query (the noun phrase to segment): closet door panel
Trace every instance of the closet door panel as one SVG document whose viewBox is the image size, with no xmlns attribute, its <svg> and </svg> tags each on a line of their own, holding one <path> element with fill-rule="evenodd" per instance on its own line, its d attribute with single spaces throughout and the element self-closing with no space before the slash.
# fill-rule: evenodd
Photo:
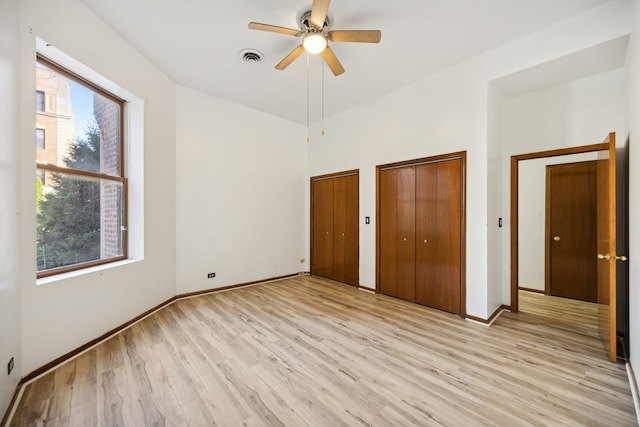
<svg viewBox="0 0 640 427">
<path fill-rule="evenodd" d="M 359 259 L 358 208 L 358 175 L 353 175 L 334 178 L 334 236 L 333 240 L 334 246 L 333 252 L 334 262 L 334 269 L 333 273 L 334 279 L 354 286 L 358 286 L 359 270 Z"/>
<path fill-rule="evenodd" d="M 438 294 L 436 300 L 438 308 L 452 313 L 461 314 L 461 280 L 462 262 L 461 239 L 462 228 L 461 224 L 462 218 L 462 186 L 461 159 L 455 159 L 438 163 L 437 194 L 437 267 L 434 271 L 434 284 Z"/>
<path fill-rule="evenodd" d="M 438 162 L 416 166 L 416 302 L 426 305 L 435 307 L 438 296 L 434 284 L 434 270 L 438 268 L 437 213 L 437 192 Z"/>
<path fill-rule="evenodd" d="M 382 293 L 413 301 L 415 301 L 415 167 L 408 167 L 380 171 L 380 226 L 381 230 L 380 239 L 381 254 L 380 287 Z"/>
<path fill-rule="evenodd" d="M 333 241 L 334 235 L 334 198 L 333 191 L 334 185 L 332 179 L 321 179 L 323 180 L 312 181 L 312 212 L 313 216 L 312 225 L 312 274 L 333 279 L 333 257 L 334 245 Z"/>
<path fill-rule="evenodd" d="M 396 194 L 398 183 L 398 177 L 395 170 L 383 170 L 379 172 L 379 216 L 378 220 L 380 233 L 379 238 L 379 282 L 380 292 L 387 295 L 397 296 L 398 292 L 396 279 L 397 273 L 397 253 L 398 249 L 397 224 L 397 198 Z"/>
<path fill-rule="evenodd" d="M 407 167 L 397 170 L 398 176 L 398 186 L 397 190 L 398 200 L 398 270 L 397 274 L 398 292 L 398 297 L 415 302 L 415 188 L 415 167 Z"/>
<path fill-rule="evenodd" d="M 417 166 L 416 198 L 417 238 L 416 261 L 416 302 L 460 315 L 461 283 L 461 217 L 462 213 L 461 196 L 461 161 L 456 159 Z"/>
</svg>

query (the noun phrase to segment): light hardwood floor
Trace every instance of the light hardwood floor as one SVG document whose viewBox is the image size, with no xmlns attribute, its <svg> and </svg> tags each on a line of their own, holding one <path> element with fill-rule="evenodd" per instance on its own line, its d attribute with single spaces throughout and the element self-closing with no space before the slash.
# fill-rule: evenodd
<svg viewBox="0 0 640 427">
<path fill-rule="evenodd" d="M 532 425 L 629 426 L 637 424 L 624 365 L 608 362 L 595 337 L 572 329 L 547 324 L 530 313 L 504 313 L 490 328 L 443 312 L 312 277 L 301 277 L 178 301 L 27 386 L 12 425 L 93 426 L 192 425 L 380 426 L 429 425 L 464 426 L 488 425 L 509 426 Z"/>
</svg>

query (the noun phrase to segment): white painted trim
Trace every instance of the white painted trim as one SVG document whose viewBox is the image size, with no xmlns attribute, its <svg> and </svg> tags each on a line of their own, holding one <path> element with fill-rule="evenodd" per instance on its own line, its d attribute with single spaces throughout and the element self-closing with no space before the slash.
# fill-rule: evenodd
<svg viewBox="0 0 640 427">
<path fill-rule="evenodd" d="M 634 404 L 637 420 L 640 425 L 640 403 L 638 397 L 638 389 L 633 368 L 629 362 L 626 362 L 625 365 L 628 377 L 630 388 L 632 393 L 632 397 Z"/>
</svg>

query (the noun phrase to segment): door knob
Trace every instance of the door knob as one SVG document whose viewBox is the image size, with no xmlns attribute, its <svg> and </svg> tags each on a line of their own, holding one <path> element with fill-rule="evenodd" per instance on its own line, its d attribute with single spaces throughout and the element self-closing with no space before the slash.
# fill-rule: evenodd
<svg viewBox="0 0 640 427">
<path fill-rule="evenodd" d="M 554 242 L 555 241 L 559 241 L 561 240 L 560 236 L 557 236 L 557 235 L 553 237 Z"/>
<path fill-rule="evenodd" d="M 429 242 L 428 241 L 427 239 L 424 239 L 424 242 L 425 244 Z"/>
<path fill-rule="evenodd" d="M 598 254 L 597 257 L 598 259 L 611 260 L 617 260 L 625 262 L 629 259 L 625 256 L 620 256 L 605 254 L 606 255 Z"/>
<path fill-rule="evenodd" d="M 402 239 L 404 240 L 402 241 L 405 241 L 406 243 L 407 239 L 406 237 Z"/>
</svg>

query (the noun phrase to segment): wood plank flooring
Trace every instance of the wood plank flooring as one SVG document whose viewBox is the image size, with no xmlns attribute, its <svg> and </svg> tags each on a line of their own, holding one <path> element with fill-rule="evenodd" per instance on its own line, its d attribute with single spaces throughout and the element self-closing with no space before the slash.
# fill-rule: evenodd
<svg viewBox="0 0 640 427">
<path fill-rule="evenodd" d="M 595 336 L 533 319 L 531 313 L 504 313 L 490 328 L 446 313 L 314 277 L 302 276 L 272 283 L 178 301 L 27 386 L 11 426 L 344 426 L 471 426 L 482 425 L 515 426 L 533 425 L 628 426 L 637 425 L 624 365 L 609 363 Z"/>
</svg>

